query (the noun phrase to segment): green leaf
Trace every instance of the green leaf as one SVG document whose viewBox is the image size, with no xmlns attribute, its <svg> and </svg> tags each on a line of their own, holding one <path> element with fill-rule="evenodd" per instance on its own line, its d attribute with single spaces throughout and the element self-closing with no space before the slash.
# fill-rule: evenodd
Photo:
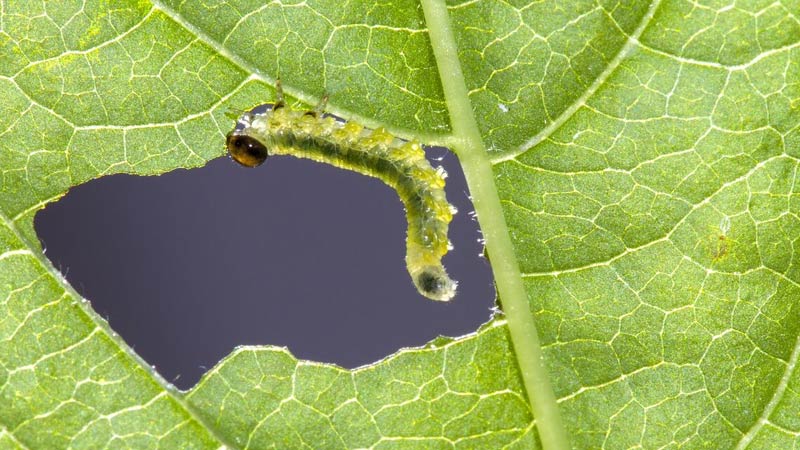
<svg viewBox="0 0 800 450">
<path fill-rule="evenodd" d="M 800 227 L 795 183 L 800 150 L 800 4 L 797 0 L 724 2 L 640 1 L 449 2 L 447 16 L 435 15 L 437 2 L 356 2 L 4 2 L 0 8 L 0 425 L 2 448 L 525 448 L 558 441 L 560 422 L 538 403 L 548 392 L 556 398 L 567 433 L 574 448 L 635 447 L 791 448 L 800 430 L 797 363 L 800 352 L 800 273 L 795 243 Z M 175 391 L 110 330 L 44 257 L 31 224 L 36 212 L 75 185 L 111 173 L 157 174 L 180 167 L 197 167 L 220 155 L 224 135 L 233 125 L 224 113 L 269 101 L 278 75 L 294 96 L 310 104 L 327 91 L 333 113 L 431 144 L 448 144 L 463 162 L 506 314 L 470 336 L 441 340 L 354 371 L 298 360 L 278 348 L 241 348 L 222 361 L 189 393 Z M 429 36 L 447 36 L 448 24 L 457 46 Z M 547 373 L 536 370 L 540 350 Z"/>
</svg>

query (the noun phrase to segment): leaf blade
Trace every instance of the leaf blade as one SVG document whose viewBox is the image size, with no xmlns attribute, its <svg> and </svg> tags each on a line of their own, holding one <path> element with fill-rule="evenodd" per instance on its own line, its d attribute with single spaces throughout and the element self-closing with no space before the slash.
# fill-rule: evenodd
<svg viewBox="0 0 800 450">
<path fill-rule="evenodd" d="M 480 13 L 486 2 L 451 3 L 473 102 L 484 124 L 482 136 L 491 148 L 513 149 L 491 155 L 504 209 L 563 414 L 578 446 L 767 446 L 791 440 L 796 424 L 795 371 L 797 355 L 796 261 L 791 250 L 797 229 L 794 183 L 798 145 L 798 26 L 793 2 L 741 2 L 734 7 L 668 1 L 612 5 L 574 2 L 568 11 L 559 2 L 499 5 L 495 16 Z M 87 377 L 92 371 L 80 364 L 90 354 L 114 355 L 127 350 L 88 309 L 70 313 L 78 299 L 42 256 L 31 225 L 33 213 L 77 183 L 115 172 L 153 174 L 179 167 L 199 165 L 221 153 L 221 137 L 229 125 L 222 112 L 229 106 L 241 108 L 271 98 L 270 81 L 285 68 L 299 96 L 309 101 L 330 89 L 342 115 L 390 125 L 403 136 L 420 136 L 427 142 L 448 141 L 447 114 L 416 4 L 395 2 L 408 14 L 394 14 L 378 5 L 361 25 L 351 10 L 325 10 L 322 4 L 287 5 L 293 12 L 259 16 L 258 5 L 247 5 L 248 20 L 266 20 L 273 28 L 248 25 L 272 38 L 270 45 L 300 29 L 308 40 L 295 36 L 272 57 L 243 32 L 225 18 L 188 3 L 151 5 L 142 1 L 113 11 L 87 8 L 85 17 L 63 5 L 47 4 L 47 11 L 4 9 L 0 45 L 0 135 L 0 255 L 0 302 L 5 309 L 3 365 L 6 369 L 5 397 L 24 397 L 39 374 L 26 372 L 31 355 L 69 355 L 64 361 L 40 363 L 43 380 L 31 393 Z M 293 443 L 318 434 L 333 445 L 356 446 L 384 435 L 410 440 L 400 423 L 424 416 L 424 409 L 386 409 L 380 434 L 371 425 L 381 392 L 339 400 L 346 427 L 332 436 L 323 413 L 307 428 L 285 434 Z M 41 403 L 36 410 L 8 402 L 0 412 L 3 427 L 20 442 L 64 445 L 65 439 L 32 430 L 37 416 L 68 429 L 77 442 L 86 437 L 69 418 L 86 417 L 83 425 L 100 423 L 71 396 L 59 391 L 58 403 Z M 457 423 L 432 438 L 424 420 L 412 428 L 426 443 L 459 446 L 497 438 L 496 445 L 536 446 L 534 431 L 497 427 L 478 437 L 475 422 L 492 407 L 458 418 L 458 404 L 436 413 Z M 131 353 L 111 366 L 132 376 L 138 401 L 114 397 L 113 408 L 155 400 L 149 407 L 179 423 L 191 415 Z M 452 348 L 489 347 L 504 340 L 483 329 Z M 15 332 L 27 315 L 70 326 Z M 292 403 L 285 425 L 299 418 L 309 400 Z M 197 447 L 220 445 L 207 429 L 198 432 Z M 413 351 L 425 355 L 422 371 L 432 368 L 438 351 Z M 515 57 L 516 44 L 533 37 L 530 53 Z M 81 391 L 96 409 L 110 408 L 106 400 Z M 491 79 L 493 69 L 508 67 L 515 76 Z M 126 424 L 145 431 L 151 425 L 141 416 Z M 487 372 L 493 364 L 512 370 L 508 359 L 479 364 Z M 485 35 L 468 27 L 496 19 Z M 304 387 L 324 393 L 332 388 L 310 380 Z M 358 46 L 356 40 L 373 34 L 376 47 Z M 467 381 L 479 371 L 466 370 L 449 381 Z M 579 71 L 556 78 L 573 59 Z M 542 68 L 549 50 L 560 65 Z M 312 79 L 322 72 L 303 67 L 325 67 L 325 83 Z M 306 17 L 314 16 L 320 27 L 302 28 Z M 438 394 L 436 376 L 428 373 L 429 390 Z M 368 65 L 388 67 L 384 77 Z M 27 360 L 18 348 L 33 349 Z M 131 73 L 153 79 L 129 80 Z M 515 95 L 538 90 L 548 95 Z M 524 102 L 538 107 L 513 109 Z M 223 46 L 214 45 L 198 29 Z"/>
</svg>

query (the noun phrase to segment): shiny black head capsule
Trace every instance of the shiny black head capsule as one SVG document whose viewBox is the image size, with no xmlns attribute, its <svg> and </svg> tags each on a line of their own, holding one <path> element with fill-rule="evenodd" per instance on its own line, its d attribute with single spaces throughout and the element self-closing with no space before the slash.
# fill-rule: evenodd
<svg viewBox="0 0 800 450">
<path fill-rule="evenodd" d="M 256 167 L 262 164 L 268 156 L 267 148 L 259 141 L 249 136 L 231 132 L 227 134 L 226 146 L 231 158 L 240 164 L 247 167 Z"/>
</svg>

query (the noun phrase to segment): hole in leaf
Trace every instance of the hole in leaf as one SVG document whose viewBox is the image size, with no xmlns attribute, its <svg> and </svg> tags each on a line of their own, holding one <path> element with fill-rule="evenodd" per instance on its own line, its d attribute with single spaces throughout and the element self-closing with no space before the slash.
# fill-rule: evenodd
<svg viewBox="0 0 800 450">
<path fill-rule="evenodd" d="M 455 248 L 444 259 L 446 269 L 459 283 L 459 294 L 449 303 L 432 302 L 417 294 L 404 264 L 406 223 L 403 208 L 395 192 L 375 179 L 291 157 L 274 157 L 259 169 L 244 169 L 223 157 L 199 169 L 174 171 L 158 177 L 112 175 L 79 186 L 35 216 L 35 227 L 52 262 L 134 350 L 181 390 L 192 387 L 204 372 L 239 345 L 254 344 L 287 346 L 297 358 L 333 363 L 350 368 L 376 361 L 404 347 L 422 345 L 439 335 L 456 336 L 471 332 L 488 320 L 495 295 L 488 262 L 480 256 L 478 224 L 471 217 L 466 185 L 455 157 L 448 153 L 442 163 L 448 171 L 448 198 L 458 209 L 449 234 Z"/>
</svg>

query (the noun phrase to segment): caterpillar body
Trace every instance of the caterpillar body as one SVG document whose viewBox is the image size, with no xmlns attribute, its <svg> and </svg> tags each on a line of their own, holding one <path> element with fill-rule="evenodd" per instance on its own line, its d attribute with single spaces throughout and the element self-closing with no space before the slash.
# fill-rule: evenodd
<svg viewBox="0 0 800 450">
<path fill-rule="evenodd" d="M 276 102 L 264 113 L 244 112 L 238 119 L 237 126 L 227 135 L 226 146 L 232 159 L 247 167 L 257 167 L 272 155 L 289 155 L 313 160 L 378 178 L 396 190 L 405 207 L 408 224 L 406 262 L 409 273 L 420 294 L 432 300 L 448 301 L 455 295 L 457 283 L 449 277 L 441 262 L 450 247 L 447 235 L 449 223 L 456 209 L 446 201 L 444 189 L 444 170 L 430 165 L 420 144 L 415 141 L 405 141 L 395 137 L 383 128 L 370 129 L 353 122 L 340 122 L 322 113 L 328 97 L 323 98 L 313 111 L 292 110 L 285 102 L 279 81 L 276 86 Z"/>
</svg>

